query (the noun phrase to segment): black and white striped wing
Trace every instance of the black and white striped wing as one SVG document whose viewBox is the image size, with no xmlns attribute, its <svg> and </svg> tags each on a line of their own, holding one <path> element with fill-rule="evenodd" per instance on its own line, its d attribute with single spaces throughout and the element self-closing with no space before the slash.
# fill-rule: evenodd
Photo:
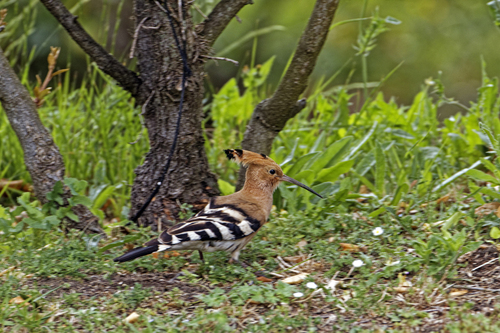
<svg viewBox="0 0 500 333">
<path fill-rule="evenodd" d="M 258 220 L 251 218 L 243 210 L 231 205 L 217 206 L 213 205 L 211 201 L 205 208 L 196 215 L 185 222 L 176 225 L 163 232 L 158 239 L 161 244 L 170 245 L 175 245 L 182 242 L 193 241 L 224 241 L 237 240 L 248 236 L 258 231 L 261 225 Z"/>
</svg>

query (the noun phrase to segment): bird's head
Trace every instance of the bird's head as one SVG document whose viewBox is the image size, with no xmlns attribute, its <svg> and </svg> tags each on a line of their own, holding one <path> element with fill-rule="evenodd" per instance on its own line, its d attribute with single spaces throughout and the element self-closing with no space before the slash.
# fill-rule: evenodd
<svg viewBox="0 0 500 333">
<path fill-rule="evenodd" d="M 278 164 L 269 157 L 264 154 L 255 153 L 247 150 L 235 149 L 227 149 L 224 150 L 229 160 L 233 160 L 239 164 L 247 168 L 245 185 L 244 188 L 270 189 L 274 191 L 281 181 L 286 181 L 301 187 L 322 198 L 322 196 L 307 186 L 290 177 L 286 176 Z"/>
</svg>

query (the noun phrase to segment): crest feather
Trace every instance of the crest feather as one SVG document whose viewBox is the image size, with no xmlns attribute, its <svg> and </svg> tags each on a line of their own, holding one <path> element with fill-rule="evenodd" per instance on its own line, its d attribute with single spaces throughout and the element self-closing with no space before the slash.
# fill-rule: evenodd
<svg viewBox="0 0 500 333">
<path fill-rule="evenodd" d="M 233 160 L 237 163 L 245 167 L 249 165 L 273 165 L 277 164 L 274 161 L 264 154 L 260 154 L 252 152 L 247 150 L 237 149 L 227 149 L 223 151 L 225 152 L 229 160 Z"/>
</svg>

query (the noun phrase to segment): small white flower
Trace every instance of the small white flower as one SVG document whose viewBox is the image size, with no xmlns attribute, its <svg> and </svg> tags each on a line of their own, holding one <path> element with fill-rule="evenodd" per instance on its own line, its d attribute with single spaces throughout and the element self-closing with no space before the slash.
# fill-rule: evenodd
<svg viewBox="0 0 500 333">
<path fill-rule="evenodd" d="M 394 266 L 400 264 L 400 260 L 392 261 L 393 260 L 389 260 L 384 264 L 387 266 Z"/>
<path fill-rule="evenodd" d="M 318 287 L 316 283 L 314 282 L 308 282 L 306 285 L 307 288 L 312 289 L 317 289 Z"/>
<path fill-rule="evenodd" d="M 352 264 L 354 268 L 355 267 L 356 268 L 360 267 L 364 265 L 364 262 L 362 260 L 356 259 L 358 260 L 354 260 Z"/>
<path fill-rule="evenodd" d="M 373 235 L 376 236 L 382 235 L 384 231 L 381 227 L 376 227 L 376 228 L 372 230 Z"/>
<path fill-rule="evenodd" d="M 297 292 L 292 295 L 297 298 L 299 297 L 303 297 L 305 295 L 301 292 Z"/>
</svg>

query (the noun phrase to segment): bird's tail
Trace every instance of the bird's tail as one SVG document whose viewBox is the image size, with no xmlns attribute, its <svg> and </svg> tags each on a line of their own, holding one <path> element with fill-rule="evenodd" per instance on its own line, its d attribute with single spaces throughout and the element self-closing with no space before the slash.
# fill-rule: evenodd
<svg viewBox="0 0 500 333">
<path fill-rule="evenodd" d="M 133 260 L 139 257 L 141 257 L 152 253 L 158 251 L 158 243 L 150 245 L 143 247 L 139 247 L 132 250 L 117 258 L 113 259 L 113 261 L 118 262 L 124 262 Z"/>
</svg>

